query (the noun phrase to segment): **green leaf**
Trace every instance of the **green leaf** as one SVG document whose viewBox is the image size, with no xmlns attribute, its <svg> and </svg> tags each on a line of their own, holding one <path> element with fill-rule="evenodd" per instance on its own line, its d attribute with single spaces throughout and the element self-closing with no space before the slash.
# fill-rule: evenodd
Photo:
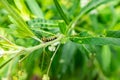
<svg viewBox="0 0 120 80">
<path fill-rule="evenodd" d="M 26 34 L 27 38 L 29 36 L 30 37 L 34 37 L 34 35 L 29 29 L 27 26 L 27 25 L 24 21 L 19 15 L 13 7 L 11 7 L 11 6 L 8 2 L 7 0 L 0 0 L 0 1 L 2 4 L 6 9 L 9 13 L 13 22 L 15 23 L 18 29 L 22 31 L 23 32 L 19 34 L 23 34 L 22 33 Z"/>
<path fill-rule="evenodd" d="M 70 42 L 70 41 L 66 43 L 63 47 L 61 58 L 61 62 L 60 65 L 62 65 L 61 69 L 61 73 L 65 73 L 67 69 L 70 64 L 74 54 L 76 50 L 76 44 L 72 42 Z"/>
<path fill-rule="evenodd" d="M 98 23 L 98 19 L 96 18 L 98 18 L 97 14 L 90 14 L 90 17 L 93 28 L 94 31 L 97 32 L 101 30 L 99 27 Z M 99 28 L 99 29 L 98 30 L 98 28 Z"/>
<path fill-rule="evenodd" d="M 67 25 L 69 24 L 69 20 L 65 14 L 57 0 L 54 0 L 55 5 L 59 13 Z"/>
<path fill-rule="evenodd" d="M 120 38 L 116 38 L 104 37 L 71 37 L 70 39 L 74 42 L 82 44 L 86 44 L 95 45 L 115 45 L 120 46 Z"/>
<path fill-rule="evenodd" d="M 37 0 L 25 0 L 28 5 L 28 6 L 34 15 L 38 17 L 43 19 L 44 17 L 43 13 L 41 9 L 36 1 Z"/>
<path fill-rule="evenodd" d="M 30 27 L 32 27 L 39 28 L 37 27 L 42 28 L 47 28 L 45 27 L 51 28 L 58 27 L 59 21 L 57 20 L 47 20 L 39 18 L 35 18 L 35 19 L 30 20 L 27 22 Z"/>
<path fill-rule="evenodd" d="M 10 21 L 15 24 L 9 26 L 12 32 L 13 29 L 12 35 L 13 33 L 14 35 L 14 36 L 23 38 L 28 37 L 33 37 L 28 33 L 30 32 L 26 31 L 27 30 L 21 27 L 20 26 L 16 20 L 10 16 L 9 17 Z M 33 33 L 32 32 L 32 34 L 33 34 Z"/>
<path fill-rule="evenodd" d="M 120 31 L 107 31 L 106 34 L 107 37 L 111 37 L 120 38 Z"/>
<path fill-rule="evenodd" d="M 24 1 L 26 0 L 14 0 L 14 2 L 16 6 L 19 10 L 21 13 L 21 18 L 22 16 L 24 20 L 29 20 L 30 16 L 30 13 L 26 6 Z"/>
<path fill-rule="evenodd" d="M 26 70 L 28 73 L 29 79 L 30 77 L 33 73 L 33 71 L 35 67 L 35 65 L 39 66 L 38 65 L 40 64 L 38 63 L 39 61 L 41 62 L 40 59 L 39 59 L 42 52 L 42 49 L 39 49 L 39 50 L 32 52 L 34 53 L 29 54 L 24 63 L 25 65 L 23 66 L 27 69 Z M 36 65 L 37 62 L 38 64 L 37 63 Z"/>
<path fill-rule="evenodd" d="M 72 20 L 68 28 L 67 29 L 67 34 L 71 28 L 74 27 L 78 20 L 84 15 L 89 12 L 93 9 L 94 9 L 98 6 L 104 3 L 111 2 L 113 0 L 92 0 L 92 1 L 88 3 L 85 7 L 82 8 L 78 16 L 74 17 L 76 18 Z"/>
<path fill-rule="evenodd" d="M 60 32 L 59 29 L 59 22 L 61 21 L 57 20 L 48 20 L 38 18 L 30 20 L 27 22 L 29 26 L 31 29 L 32 30 L 33 30 L 36 35 L 39 36 L 49 36 L 47 35 L 51 36 L 55 35 L 55 34 Z"/>
<path fill-rule="evenodd" d="M 92 36 L 86 31 L 81 31 L 81 33 L 80 31 L 78 35 L 81 37 L 86 37 L 90 36 L 88 37 Z"/>
<path fill-rule="evenodd" d="M 110 49 L 108 45 L 106 45 L 102 47 L 102 50 L 101 57 L 103 70 L 106 72 L 110 69 L 111 59 L 111 55 L 112 57 Z"/>
<path fill-rule="evenodd" d="M 55 32 L 53 30 L 55 30 L 57 31 L 57 33 L 61 31 L 62 34 L 65 34 L 66 30 L 66 26 L 67 27 L 64 21 L 62 20 L 48 20 L 38 18 L 30 20 L 27 22 L 31 29 L 38 32 L 42 32 L 40 31 L 42 30 L 50 31 L 52 33 Z M 57 30 L 60 29 L 60 31 Z M 51 30 L 53 31 L 51 31 L 49 30 Z M 47 33 L 47 32 L 46 31 L 46 33 Z"/>
<path fill-rule="evenodd" d="M 80 14 L 76 17 L 75 22 L 79 20 L 82 16 L 88 12 L 89 12 L 93 9 L 102 4 L 105 3 L 112 1 L 112 0 L 107 1 L 109 0 L 93 0 L 86 5 L 86 6 L 81 9 Z"/>
<path fill-rule="evenodd" d="M 61 33 L 65 34 L 66 32 L 67 27 L 64 21 L 59 21 L 59 26 Z"/>
</svg>

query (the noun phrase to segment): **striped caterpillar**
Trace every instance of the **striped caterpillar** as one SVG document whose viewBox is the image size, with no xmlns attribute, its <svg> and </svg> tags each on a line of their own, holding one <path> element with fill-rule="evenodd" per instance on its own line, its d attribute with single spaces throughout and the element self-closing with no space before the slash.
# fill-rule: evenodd
<svg viewBox="0 0 120 80">
<path fill-rule="evenodd" d="M 52 36 L 50 37 L 46 38 L 44 37 L 40 39 L 44 42 L 54 41 L 53 40 L 57 39 L 57 36 Z"/>
</svg>

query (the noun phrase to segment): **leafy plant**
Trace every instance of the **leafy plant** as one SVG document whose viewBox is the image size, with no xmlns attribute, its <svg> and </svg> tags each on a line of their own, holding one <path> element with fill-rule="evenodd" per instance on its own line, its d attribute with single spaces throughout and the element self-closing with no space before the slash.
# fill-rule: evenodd
<svg viewBox="0 0 120 80">
<path fill-rule="evenodd" d="M 120 0 L 93 0 L 89 1 L 83 5 L 82 1 L 88 1 L 86 0 L 53 0 L 52 2 L 47 0 L 43 1 L 44 0 L 0 0 L 0 18 L 1 16 L 0 23 L 0 80 L 31 80 L 71 80 L 119 80 L 119 73 L 120 69 L 119 65 L 120 39 L 120 33 L 119 18 L 120 20 L 119 11 L 120 7 L 119 6 Z"/>
</svg>

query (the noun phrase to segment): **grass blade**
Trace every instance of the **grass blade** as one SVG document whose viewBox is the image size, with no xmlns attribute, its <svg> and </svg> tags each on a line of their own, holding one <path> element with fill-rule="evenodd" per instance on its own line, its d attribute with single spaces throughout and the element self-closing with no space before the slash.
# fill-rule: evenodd
<svg viewBox="0 0 120 80">
<path fill-rule="evenodd" d="M 54 0 L 54 3 L 60 15 L 68 26 L 69 22 L 69 21 L 67 17 L 64 12 L 60 6 L 60 5 L 57 0 Z"/>
</svg>

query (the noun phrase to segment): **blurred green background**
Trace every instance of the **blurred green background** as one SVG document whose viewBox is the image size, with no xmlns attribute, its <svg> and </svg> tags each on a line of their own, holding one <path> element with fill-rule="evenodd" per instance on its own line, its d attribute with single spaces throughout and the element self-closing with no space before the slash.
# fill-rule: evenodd
<svg viewBox="0 0 120 80">
<path fill-rule="evenodd" d="M 57 1 L 55 0 L 7 0 L 9 5 L 12 7 L 6 8 L 4 3 L 3 5 L 4 0 L 1 0 L 0 3 L 0 62 L 1 66 L 4 62 L 6 64 L 0 67 L 0 80 L 42 80 L 43 75 L 46 74 L 50 59 L 53 53 L 53 52 L 49 51 L 48 47 L 44 47 L 37 50 L 33 52 L 29 55 L 21 62 L 18 61 L 26 55 L 22 55 L 17 57 L 13 60 L 9 62 L 10 57 L 14 56 L 14 54 L 6 54 L 2 56 L 2 52 L 3 50 L 7 51 L 11 51 L 15 49 L 14 46 L 8 44 L 1 36 L 3 36 L 12 42 L 16 45 L 26 47 L 31 47 L 39 44 L 39 42 L 34 39 L 30 37 L 35 34 L 38 38 L 41 38 L 45 36 L 50 36 L 50 34 L 42 33 L 42 29 L 40 32 L 40 29 L 35 27 L 31 28 L 32 25 L 37 26 L 42 26 L 43 31 L 52 32 L 50 33 L 55 34 L 60 33 L 60 29 L 56 28 L 55 21 L 59 20 L 63 20 L 65 18 L 62 18 L 60 12 L 56 7 L 54 1 Z M 92 45 L 92 43 L 88 44 L 81 44 L 74 42 L 70 40 L 64 41 L 60 46 L 58 50 L 52 63 L 49 76 L 51 80 L 120 80 L 120 47 L 117 45 Z M 70 22 L 78 17 L 78 15 L 83 13 L 83 14 L 75 24 L 76 24 L 72 33 L 73 34 L 79 34 L 84 37 L 88 36 L 109 37 L 114 37 L 118 39 L 120 38 L 120 1 L 118 0 L 57 0 L 66 15 L 66 17 L 69 21 Z M 43 24 L 39 22 L 35 22 L 37 18 L 47 20 Z M 28 31 L 23 28 L 24 24 L 27 24 Z M 99 1 L 103 1 L 105 2 L 98 4 L 100 5 L 94 6 L 97 2 L 101 2 Z M 17 13 L 14 13 L 20 16 L 12 15 L 14 14 L 13 10 Z M 86 4 L 91 2 L 93 1 L 93 3 L 88 5 Z M 49 24 L 49 20 L 53 21 L 53 26 L 51 21 Z M 23 19 L 23 26 L 21 23 Z M 33 33 L 29 32 L 30 29 Z M 21 27 L 16 27 L 16 26 L 20 26 Z M 85 14 L 84 10 L 86 10 Z M 90 7 L 93 6 L 92 8 Z M 117 41 L 112 41 L 115 42 Z"/>
</svg>

